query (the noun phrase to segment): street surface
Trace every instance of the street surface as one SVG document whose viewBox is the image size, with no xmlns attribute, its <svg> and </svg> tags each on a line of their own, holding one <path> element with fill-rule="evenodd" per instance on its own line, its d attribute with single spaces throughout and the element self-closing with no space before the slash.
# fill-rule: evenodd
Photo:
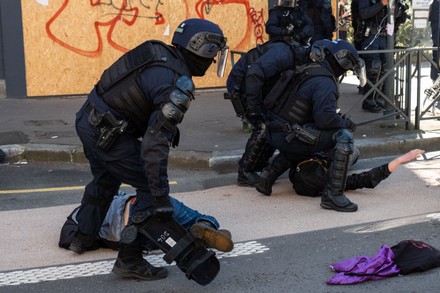
<svg viewBox="0 0 440 293">
<path fill-rule="evenodd" d="M 210 285 L 202 286 L 188 280 L 175 265 L 170 265 L 168 279 L 150 282 L 119 278 L 110 272 L 117 252 L 104 249 L 79 255 L 57 247 L 59 231 L 67 216 L 80 202 L 83 188 L 91 178 L 87 165 L 60 163 L 13 163 L 0 165 L 0 231 L 1 235 L 0 292 L 312 292 L 440 292 L 440 268 L 421 273 L 346 286 L 329 286 L 324 282 L 335 274 L 329 267 L 332 263 L 356 256 L 365 255 L 374 256 L 383 244 L 391 246 L 402 240 L 412 239 L 421 240 L 440 249 L 440 178 L 438 153 L 427 153 L 425 157 L 401 167 L 375 189 L 348 192 L 347 196 L 360 206 L 357 213 L 341 213 L 320 209 L 319 198 L 300 197 L 294 193 L 285 173 L 274 186 L 272 197 L 262 196 L 252 188 L 235 186 L 236 173 L 220 173 L 204 170 L 170 170 L 171 194 L 199 212 L 215 215 L 224 228 L 232 232 L 235 248 L 231 253 L 218 253 L 221 265 L 220 273 Z M 364 170 L 387 162 L 392 158 L 377 158 L 360 161 L 356 166 L 356 170 Z M 154 265 L 166 265 L 158 251 L 145 257 Z M 133 192 L 132 188 L 123 186 L 124 191 Z"/>
</svg>

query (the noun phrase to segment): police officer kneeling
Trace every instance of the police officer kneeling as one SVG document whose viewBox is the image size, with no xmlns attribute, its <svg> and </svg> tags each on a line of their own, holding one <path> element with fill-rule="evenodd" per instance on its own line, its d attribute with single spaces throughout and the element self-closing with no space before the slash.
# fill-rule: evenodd
<svg viewBox="0 0 440 293">
<path fill-rule="evenodd" d="M 77 133 L 83 144 L 85 154 L 90 163 L 93 179 L 86 187 L 76 218 L 79 227 L 69 249 L 78 253 L 85 251 L 95 240 L 114 195 L 122 183 L 128 184 L 136 190 L 136 202 L 131 206 L 128 224 L 121 238 L 122 245 L 112 271 L 119 276 L 153 280 L 167 277 L 167 269 L 154 267 L 143 258 L 142 250 L 147 237 L 164 250 L 167 262 L 176 261 L 178 267 L 185 272 L 187 277 L 203 285 L 209 283 L 217 274 L 219 265 L 214 253 L 201 246 L 193 234 L 189 233 L 172 218 L 173 206 L 170 201 L 167 169 L 170 147 L 178 145 L 179 133 L 177 126 L 182 120 L 194 97 L 194 85 L 191 76 L 203 76 L 219 53 L 219 65 L 224 65 L 227 53 L 226 39 L 218 26 L 210 21 L 199 19 L 189 19 L 180 24 L 173 35 L 172 46 L 156 40 L 147 41 L 123 55 L 104 72 L 76 117 L 76 127 Z M 222 74 L 223 70 L 217 72 Z"/>
<path fill-rule="evenodd" d="M 327 180 L 321 198 L 321 207 L 342 212 L 355 212 L 359 207 L 350 201 L 343 193 L 345 188 L 349 158 L 353 151 L 353 138 L 352 133 L 356 128 L 356 124 L 349 119 L 337 113 L 336 106 L 338 95 L 337 78 L 344 74 L 347 70 L 352 70 L 357 74 L 362 84 L 366 82 L 364 62 L 359 56 L 355 48 L 344 40 L 331 41 L 327 40 L 320 40 L 321 44 L 324 48 L 325 56 L 322 62 L 308 64 L 299 77 L 295 77 L 286 90 L 280 95 L 276 97 L 269 94 L 265 101 L 269 114 L 272 119 L 268 124 L 268 136 L 273 147 L 277 148 L 283 156 L 289 160 L 293 166 L 319 152 L 331 150 L 332 161 L 327 174 Z"/>
</svg>

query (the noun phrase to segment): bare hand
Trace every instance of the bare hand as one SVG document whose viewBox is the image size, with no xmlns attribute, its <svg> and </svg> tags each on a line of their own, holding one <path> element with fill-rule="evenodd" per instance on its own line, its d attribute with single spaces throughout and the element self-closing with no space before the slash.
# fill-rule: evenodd
<svg viewBox="0 0 440 293">
<path fill-rule="evenodd" d="M 385 6 L 387 6 L 388 2 L 388 0 L 381 0 L 382 4 Z"/>
<path fill-rule="evenodd" d="M 420 156 L 426 151 L 418 149 L 414 149 L 410 151 L 401 156 L 400 156 L 393 160 L 388 164 L 388 170 L 391 172 L 395 171 L 401 164 L 404 164 L 415 159 Z"/>
<path fill-rule="evenodd" d="M 398 158 L 399 160 L 399 162 L 403 164 L 413 160 L 422 155 L 426 151 L 418 149 L 414 149 L 410 151 L 403 155 Z"/>
</svg>

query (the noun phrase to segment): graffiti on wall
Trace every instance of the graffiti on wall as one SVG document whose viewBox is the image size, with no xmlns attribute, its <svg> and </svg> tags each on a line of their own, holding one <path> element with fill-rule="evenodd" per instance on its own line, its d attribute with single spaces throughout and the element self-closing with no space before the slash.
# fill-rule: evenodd
<svg viewBox="0 0 440 293">
<path fill-rule="evenodd" d="M 267 40 L 264 24 L 267 17 L 268 0 L 80 0 L 21 0 L 25 57 L 26 89 L 28 96 L 72 95 L 88 93 L 105 69 L 123 54 L 146 40 L 156 39 L 170 44 L 174 28 L 185 19 L 192 18 L 207 19 L 219 25 L 224 32 L 231 50 L 246 51 Z M 225 78 L 218 79 L 215 68 L 210 68 L 204 77 L 194 79 L 198 88 L 220 87 L 225 85 Z M 227 64 L 225 77 L 230 69 Z"/>
<path fill-rule="evenodd" d="M 79 1 L 63 0 L 60 6 L 46 23 L 45 28 L 48 37 L 58 45 L 76 54 L 91 58 L 99 58 L 102 54 L 105 42 L 114 49 L 123 52 L 127 52 L 129 48 L 116 38 L 118 34 L 118 26 L 133 27 L 136 23 L 141 21 L 151 27 L 167 24 L 167 14 L 164 10 L 164 0 L 97 0 Z M 250 6 L 249 0 L 198 0 L 194 5 L 194 11 L 199 18 L 206 19 L 214 13 L 216 6 L 235 5 L 243 6 L 246 18 L 243 36 L 233 44 L 229 44 L 232 49 L 243 50 L 252 45 L 264 43 L 264 8 L 258 9 Z M 72 30 L 72 17 L 80 18 L 81 27 L 92 31 L 94 40 L 89 39 L 85 42 L 78 42 L 79 38 L 71 37 L 68 30 Z M 178 8 L 184 18 L 189 18 L 191 14 L 189 0 L 183 0 L 183 5 Z M 76 11 L 88 11 L 79 16 Z"/>
</svg>

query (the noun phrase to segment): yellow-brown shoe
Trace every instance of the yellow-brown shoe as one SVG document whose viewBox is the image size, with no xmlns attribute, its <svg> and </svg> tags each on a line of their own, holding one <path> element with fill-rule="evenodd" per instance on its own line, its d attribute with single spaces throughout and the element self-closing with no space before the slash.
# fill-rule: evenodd
<svg viewBox="0 0 440 293">
<path fill-rule="evenodd" d="M 209 224 L 201 221 L 202 222 L 198 222 L 191 227 L 191 231 L 195 237 L 203 241 L 207 248 L 213 248 L 223 252 L 229 252 L 233 250 L 234 245 L 231 239 L 231 235 L 230 231 L 223 229 L 218 230 L 213 227 Z"/>
</svg>

